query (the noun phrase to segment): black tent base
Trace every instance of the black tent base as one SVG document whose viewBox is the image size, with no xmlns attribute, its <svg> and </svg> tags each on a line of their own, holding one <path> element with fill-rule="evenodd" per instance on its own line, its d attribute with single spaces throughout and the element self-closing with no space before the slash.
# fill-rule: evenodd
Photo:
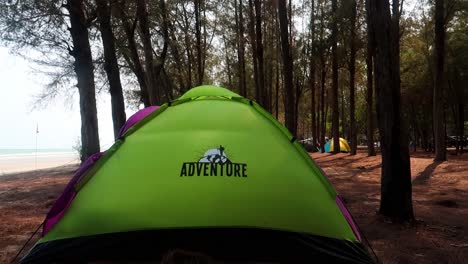
<svg viewBox="0 0 468 264">
<path fill-rule="evenodd" d="M 200 228 L 198 229 L 171 229 L 114 233 L 58 240 L 38 244 L 22 259 L 20 263 L 86 263 L 103 261 L 108 262 L 123 262 L 128 261 L 135 263 L 142 261 L 153 261 L 157 264 L 165 254 L 176 249 L 200 253 L 211 257 L 218 261 L 233 262 L 309 263 L 374 263 L 362 244 L 353 242 L 299 233 L 248 228 Z"/>
</svg>

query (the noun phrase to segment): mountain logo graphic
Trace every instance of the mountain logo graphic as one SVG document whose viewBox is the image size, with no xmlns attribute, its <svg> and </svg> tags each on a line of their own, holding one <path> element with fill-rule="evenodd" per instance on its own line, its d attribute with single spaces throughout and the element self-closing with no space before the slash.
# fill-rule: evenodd
<svg viewBox="0 0 468 264">
<path fill-rule="evenodd" d="M 184 162 L 181 169 L 180 173 L 180 177 L 191 176 L 215 176 L 238 177 L 247 178 L 247 163 L 236 163 L 232 162 L 227 156 L 225 152 L 225 148 L 223 146 L 219 146 L 219 148 L 210 149 L 206 151 L 204 155 L 196 162 Z"/>
<path fill-rule="evenodd" d="M 226 155 L 226 154 L 224 151 L 224 147 L 220 146 L 219 148 L 207 150 L 204 155 L 198 162 L 203 163 L 220 163 L 224 164 L 226 163 L 230 163 L 230 161 Z"/>
</svg>

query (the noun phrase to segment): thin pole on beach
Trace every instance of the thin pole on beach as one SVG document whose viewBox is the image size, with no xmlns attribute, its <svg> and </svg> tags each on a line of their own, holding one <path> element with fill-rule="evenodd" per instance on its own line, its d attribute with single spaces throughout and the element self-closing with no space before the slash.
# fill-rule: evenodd
<svg viewBox="0 0 468 264">
<path fill-rule="evenodd" d="M 38 126 L 38 122 L 36 125 L 36 134 L 35 149 L 35 170 L 37 170 L 37 154 L 38 138 L 38 132 L 39 134 Z"/>
</svg>

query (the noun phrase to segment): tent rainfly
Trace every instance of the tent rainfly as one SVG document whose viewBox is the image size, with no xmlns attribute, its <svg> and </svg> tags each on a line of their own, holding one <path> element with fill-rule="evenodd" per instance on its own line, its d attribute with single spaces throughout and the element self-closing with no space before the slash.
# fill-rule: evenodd
<svg viewBox="0 0 468 264">
<path fill-rule="evenodd" d="M 203 253 L 222 261 L 251 261 L 281 263 L 372 263 L 357 227 L 342 201 L 322 171 L 287 129 L 256 103 L 226 89 L 213 86 L 202 86 L 192 89 L 176 100 L 158 107 L 147 108 L 133 116 L 122 129 L 120 138 L 105 152 L 95 154 L 82 165 L 46 216 L 42 232 L 42 237 L 20 262 L 25 263 L 86 263 L 98 261 L 158 261 L 171 249 L 181 249 Z"/>
</svg>

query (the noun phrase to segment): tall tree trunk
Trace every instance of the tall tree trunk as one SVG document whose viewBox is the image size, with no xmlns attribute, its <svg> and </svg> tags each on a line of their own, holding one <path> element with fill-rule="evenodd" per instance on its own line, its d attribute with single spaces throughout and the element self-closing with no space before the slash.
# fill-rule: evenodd
<svg viewBox="0 0 468 264">
<path fill-rule="evenodd" d="M 274 52 L 273 48 L 275 28 L 273 24 L 274 21 L 271 16 L 264 16 L 263 31 L 265 34 L 264 40 L 265 46 L 265 52 L 264 50 L 265 56 L 264 60 L 265 68 L 265 78 L 266 108 L 271 114 L 273 110 L 272 104 L 273 86 L 273 62 L 272 64 L 273 56 L 273 52 Z M 273 14 L 274 10 L 271 3 L 264 3 L 263 8 L 262 14 Z"/>
<path fill-rule="evenodd" d="M 279 23 L 278 12 L 275 12 L 275 25 L 276 31 L 275 29 L 276 49 L 276 67 L 275 65 L 276 70 L 275 95 L 275 115 L 276 119 L 278 119 L 279 113 L 279 100 L 280 80 L 280 59 L 281 55 L 280 38 L 280 30 Z"/>
<path fill-rule="evenodd" d="M 464 151 L 464 106 L 463 95 L 461 95 L 458 99 L 458 121 L 459 127 L 458 132 L 459 140 L 461 143 L 460 149 L 459 152 L 461 155 Z M 461 87 L 457 88 L 460 90 L 461 94 L 463 94 L 463 91 Z"/>
<path fill-rule="evenodd" d="M 72 38 L 73 49 L 69 51 L 74 58 L 74 68 L 77 78 L 77 84 L 80 100 L 81 128 L 81 162 L 85 161 L 91 155 L 100 151 L 100 147 L 98 129 L 97 111 L 95 95 L 95 86 L 93 68 L 94 70 L 88 32 L 86 24 L 86 17 L 84 11 L 83 0 L 69 0 L 65 6 L 69 12 L 70 20 L 70 26 L 69 30 Z"/>
<path fill-rule="evenodd" d="M 264 52 L 263 48 L 262 29 L 262 17 L 261 0 L 254 0 L 255 9 L 256 33 L 256 56 L 253 56 L 257 59 L 258 71 L 258 96 L 257 100 L 263 107 L 269 111 L 267 101 L 267 97 L 264 80 Z"/>
<path fill-rule="evenodd" d="M 97 8 L 97 12 L 99 20 L 99 27 L 101 34 L 103 44 L 104 56 L 104 68 L 106 72 L 109 83 L 111 99 L 112 116 L 113 120 L 114 138 L 117 139 L 120 130 L 126 121 L 126 117 L 123 93 L 122 88 L 116 53 L 114 34 L 113 35 L 111 24 L 111 8 L 108 0 L 96 0 Z"/>
<path fill-rule="evenodd" d="M 136 19 L 132 26 L 128 21 L 124 10 L 126 10 L 125 1 L 117 1 L 117 8 L 115 9 L 122 23 L 127 40 L 130 54 L 130 57 L 124 56 L 127 62 L 137 78 L 138 83 L 140 87 L 140 99 L 146 108 L 151 105 L 148 94 L 148 88 L 146 78 L 146 74 L 141 63 L 137 49 L 137 44 L 135 40 Z"/>
<path fill-rule="evenodd" d="M 444 117 L 444 97 L 445 73 L 444 67 L 445 61 L 445 25 L 444 21 L 445 13 L 445 0 L 435 0 L 435 76 L 435 80 L 433 96 L 433 115 L 434 129 L 435 151 L 435 161 L 446 161 L 445 131 L 444 126 L 445 122 Z"/>
<path fill-rule="evenodd" d="M 403 127 L 401 119 L 400 90 L 400 70 L 398 49 L 399 43 L 399 36 L 398 27 L 394 26 L 390 12 L 389 1 L 374 1 L 368 0 L 370 9 L 369 15 L 372 27 L 373 38 L 376 44 L 375 65 L 375 72 L 377 91 L 378 105 L 377 103 L 378 113 L 379 127 L 381 138 L 382 165 L 381 186 L 381 200 L 379 213 L 396 221 L 410 221 L 414 220 L 412 201 L 412 195 L 411 176 L 408 143 L 408 137 L 406 129 Z"/>
<path fill-rule="evenodd" d="M 237 7 L 237 1 L 235 1 L 235 10 L 237 15 L 237 9 L 239 15 L 237 19 L 236 15 L 236 27 L 238 43 L 237 56 L 238 54 L 238 71 L 239 85 L 239 89 L 241 96 L 245 97 L 247 96 L 246 79 L 245 57 L 245 53 L 244 30 L 243 7 L 243 0 L 239 0 L 239 5 L 238 10 Z"/>
<path fill-rule="evenodd" d="M 233 89 L 232 80 L 231 67 L 231 63 L 229 55 L 229 51 L 228 44 L 226 38 L 226 37 L 223 33 L 222 37 L 224 44 L 224 48 L 226 63 L 226 67 L 228 79 L 228 85 L 229 89 Z"/>
<path fill-rule="evenodd" d="M 142 41 L 144 53 L 146 73 L 146 78 L 148 90 L 148 94 L 149 100 L 151 105 L 156 105 L 160 104 L 161 98 L 160 92 L 156 85 L 156 77 L 154 72 L 153 51 L 151 41 L 151 37 L 149 27 L 148 14 L 146 0 L 137 0 L 137 14 Z"/>
<path fill-rule="evenodd" d="M 256 101 L 260 103 L 259 85 L 258 72 L 258 62 L 256 54 L 257 50 L 256 36 L 255 27 L 255 21 L 254 10 L 253 1 L 249 0 L 249 21 L 248 25 L 249 29 L 249 35 L 251 44 L 252 54 L 252 61 L 253 69 L 254 73 L 253 74 L 255 86 L 255 97 Z"/>
<path fill-rule="evenodd" d="M 374 47 L 373 38 L 372 27 L 369 15 L 369 1 L 367 0 L 365 2 L 366 15 L 367 31 L 367 41 L 366 60 L 367 82 L 367 91 L 366 95 L 367 109 L 367 136 L 368 156 L 375 156 L 376 154 L 374 146 L 374 115 L 373 88 L 374 80 L 373 73 L 374 65 L 373 61 L 374 55 Z"/>
<path fill-rule="evenodd" d="M 316 1 L 312 0 L 311 3 L 310 27 L 310 38 L 311 42 L 310 47 L 310 69 L 309 78 L 311 94 L 311 118 L 312 142 L 312 146 L 315 151 L 317 144 L 316 113 L 315 104 L 316 106 L 315 99 L 316 88 L 315 85 L 316 82 L 315 77 L 316 70 L 315 63 L 315 48 L 316 46 L 314 37 L 315 35 L 315 2 Z"/>
<path fill-rule="evenodd" d="M 293 39 L 292 32 L 293 27 L 292 22 L 293 17 L 292 2 L 293 1 L 289 0 L 288 3 L 288 11 L 289 25 L 289 40 L 290 46 L 293 46 Z"/>
<path fill-rule="evenodd" d="M 319 92 L 318 80 L 317 78 L 316 85 L 316 90 L 315 94 L 316 100 L 315 106 L 316 104 L 315 111 L 316 112 L 315 119 L 315 133 L 316 137 L 315 142 L 316 146 L 316 150 L 319 150 L 320 138 L 321 138 L 320 129 L 320 111 Z M 318 71 L 316 71 L 316 79 L 318 76 Z"/>
<path fill-rule="evenodd" d="M 201 20 L 200 26 L 200 30 L 202 26 L 203 28 L 203 37 L 202 56 L 202 69 L 203 81 L 204 79 L 205 67 L 207 55 L 207 28 L 206 9 L 207 11 L 206 4 L 207 0 L 203 0 L 203 9 L 202 7 L 203 13 L 203 20 Z"/>
<path fill-rule="evenodd" d="M 177 38 L 175 34 L 176 28 L 175 30 L 174 24 L 169 21 L 168 26 L 170 37 L 169 45 L 170 45 L 172 56 L 173 54 L 174 62 L 178 65 L 183 65 L 181 55 L 177 41 Z M 179 91 L 184 92 L 187 86 L 183 78 L 185 74 L 184 73 L 183 67 L 176 67 L 177 73 L 177 79 L 179 83 Z"/>
<path fill-rule="evenodd" d="M 280 69 L 279 61 L 279 57 L 277 57 L 276 66 L 276 72 L 275 93 L 275 115 L 276 119 L 278 119 L 279 109 L 279 90 L 280 84 L 279 80 L 280 78 L 279 67 Z"/>
<path fill-rule="evenodd" d="M 339 118 L 338 95 L 338 69 L 337 46 L 337 36 L 338 32 L 337 23 L 337 15 L 338 17 L 337 8 L 337 0 L 332 0 L 332 27 L 331 31 L 332 53 L 332 113 L 332 132 L 333 140 L 334 144 L 333 153 L 340 153 L 339 132 Z"/>
<path fill-rule="evenodd" d="M 157 100 L 154 104 L 160 105 L 163 99 L 162 91 L 164 91 L 167 100 L 172 100 L 172 88 L 171 88 L 164 84 L 164 82 L 156 81 L 165 78 L 161 76 L 161 73 L 164 68 L 165 61 L 167 55 L 168 45 L 170 41 L 169 38 L 169 34 L 168 25 L 169 23 L 166 10 L 165 0 L 159 0 L 159 6 L 161 17 L 162 24 L 161 28 L 163 36 L 163 47 L 160 55 L 156 62 L 153 66 L 153 72 L 156 79 L 155 83 L 155 87 L 157 95 Z M 159 83 L 163 83 L 162 85 Z"/>
<path fill-rule="evenodd" d="M 188 86 L 187 90 L 191 88 L 192 88 L 193 84 L 192 83 L 192 66 L 193 56 L 191 42 L 189 36 L 189 21 L 186 10 L 185 5 L 182 5 L 184 17 L 184 34 L 185 46 L 187 57 L 188 78 Z M 199 0 L 194 0 L 197 1 Z"/>
<path fill-rule="evenodd" d="M 325 86 L 326 82 L 326 74 L 325 55 L 323 54 L 324 50 L 323 49 L 320 56 L 321 60 L 321 77 L 320 106 L 321 120 L 320 125 L 321 129 L 320 136 L 320 142 L 321 150 L 324 154 L 325 150 L 324 146 L 326 142 L 325 143 L 326 128 L 326 124 L 325 103 L 325 94 L 326 90 Z"/>
<path fill-rule="evenodd" d="M 367 138 L 368 156 L 375 156 L 376 154 L 374 146 L 374 118 L 373 85 L 373 57 L 368 48 L 366 55 L 367 79 L 367 89 L 366 94 L 367 110 Z"/>
<path fill-rule="evenodd" d="M 350 21 L 351 23 L 351 30 L 350 35 L 351 33 L 350 48 L 350 64 L 349 66 L 350 82 L 350 132 L 351 150 L 350 155 L 356 155 L 357 145 L 356 121 L 355 119 L 355 79 L 356 47 L 356 42 L 355 38 L 356 34 L 356 18 L 357 14 L 356 5 L 356 0 L 352 0 L 352 12 Z"/>
<path fill-rule="evenodd" d="M 416 149 L 418 140 L 417 139 L 418 124 L 417 120 L 417 112 L 416 112 L 414 104 L 411 104 L 411 112 L 410 114 L 412 118 L 413 137 L 413 150 L 415 153 Z M 410 150 L 411 152 L 411 149 Z"/>
<path fill-rule="evenodd" d="M 204 76 L 202 59 L 203 53 L 202 55 L 201 37 L 201 33 L 200 12 L 200 1 L 203 1 L 201 0 L 194 0 L 195 23 L 196 35 L 196 39 L 197 61 L 197 85 L 202 85 L 203 83 Z"/>
<path fill-rule="evenodd" d="M 295 116 L 294 104 L 295 100 L 294 96 L 293 75 L 293 63 L 290 49 L 289 36 L 288 36 L 291 32 L 288 33 L 288 21 L 286 5 L 286 1 L 278 1 L 278 12 L 280 31 L 282 51 L 283 67 L 284 83 L 285 89 L 284 97 L 285 115 L 285 125 L 293 135 L 296 135 Z"/>
<path fill-rule="evenodd" d="M 296 90 L 295 88 L 295 92 L 294 111 L 294 117 L 295 117 L 294 121 L 294 125 L 296 128 L 296 129 L 298 128 L 298 124 L 299 108 L 300 100 L 302 92 L 302 83 L 298 80 L 300 79 L 296 78 L 295 84 Z M 298 131 L 298 135 L 299 137 L 299 133 L 302 131 Z"/>
<path fill-rule="evenodd" d="M 463 87 L 460 83 L 459 80 L 460 74 L 458 69 L 455 69 L 455 81 L 454 79 L 457 98 L 457 112 L 458 122 L 457 120 L 458 127 L 457 131 L 458 137 L 460 144 L 459 154 L 462 154 L 464 151 L 464 97 L 464 92 Z"/>
<path fill-rule="evenodd" d="M 325 91 L 326 63 L 324 41 L 324 30 L 325 26 L 324 17 L 324 3 L 317 0 L 317 8 L 320 8 L 320 26 L 318 46 L 318 51 L 320 62 L 320 87 L 319 93 L 320 97 L 318 99 L 319 103 L 318 110 L 319 115 L 317 124 L 318 130 L 318 142 L 320 146 L 320 151 L 324 154 L 325 136 L 325 110 L 324 104 L 325 102 Z"/>
<path fill-rule="evenodd" d="M 350 138 L 349 135 L 347 127 L 347 121 L 344 113 L 345 105 L 345 100 L 344 102 L 345 94 L 345 90 L 342 84 L 341 85 L 338 89 L 339 94 L 341 91 L 341 94 L 338 99 L 339 105 L 338 103 L 340 109 L 339 112 L 340 117 L 339 120 L 339 124 L 341 124 L 341 131 L 339 131 L 340 135 L 342 135 L 345 137 Z M 346 134 L 347 132 L 347 136 Z"/>
</svg>

